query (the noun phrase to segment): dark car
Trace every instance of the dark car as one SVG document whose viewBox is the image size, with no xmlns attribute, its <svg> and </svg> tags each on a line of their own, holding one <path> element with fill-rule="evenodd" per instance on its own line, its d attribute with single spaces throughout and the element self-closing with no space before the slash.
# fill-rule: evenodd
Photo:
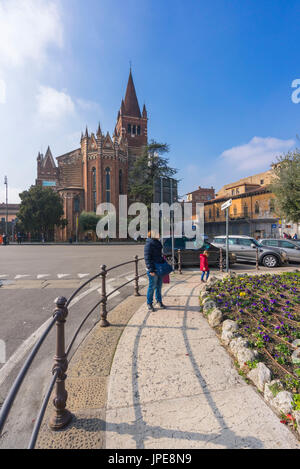
<svg viewBox="0 0 300 469">
<path fill-rule="evenodd" d="M 178 251 L 180 248 L 181 254 L 181 266 L 200 266 L 200 254 L 206 250 L 209 252 L 208 261 L 209 266 L 215 266 L 219 267 L 220 263 L 220 249 L 205 240 L 203 244 L 199 245 L 198 241 L 191 240 L 185 237 L 180 238 L 175 238 L 174 241 L 175 264 L 179 263 L 178 262 Z M 163 252 L 169 259 L 172 255 L 172 238 L 165 238 L 163 241 Z M 234 264 L 236 260 L 235 254 L 229 252 L 229 262 L 230 266 Z M 222 255 L 223 267 L 226 268 L 226 252 L 223 248 Z M 191 243 L 194 246 L 191 249 Z"/>
</svg>

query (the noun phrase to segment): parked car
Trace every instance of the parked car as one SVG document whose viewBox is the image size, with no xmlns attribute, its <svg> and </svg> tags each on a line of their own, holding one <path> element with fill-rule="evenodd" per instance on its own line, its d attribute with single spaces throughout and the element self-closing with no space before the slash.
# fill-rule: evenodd
<svg viewBox="0 0 300 469">
<path fill-rule="evenodd" d="M 176 265 L 178 261 L 178 251 L 180 248 L 181 254 L 181 262 L 182 266 L 200 266 L 200 254 L 206 250 L 209 252 L 208 261 L 209 266 L 215 266 L 219 267 L 220 263 L 220 249 L 205 240 L 203 244 L 198 245 L 196 241 L 191 240 L 185 236 L 180 238 L 175 238 L 174 241 L 175 261 Z M 164 238 L 163 243 L 163 251 L 165 255 L 169 258 L 172 254 L 172 238 Z M 234 253 L 230 253 L 229 258 L 229 262 L 230 266 L 236 262 L 236 258 Z M 222 249 L 222 255 L 223 267 L 226 268 L 226 251 Z M 186 243 L 191 243 L 195 246 L 192 248 Z"/>
<path fill-rule="evenodd" d="M 289 262 L 295 262 L 300 263 L 300 246 L 299 242 L 295 240 L 277 239 L 262 239 L 258 241 L 262 246 L 266 246 L 271 248 L 276 247 L 274 248 L 279 248 L 285 252 L 286 252 L 288 259 Z"/>
<path fill-rule="evenodd" d="M 233 252 L 236 256 L 237 262 L 256 262 L 256 251 L 258 247 L 258 260 L 260 265 L 264 265 L 266 267 L 273 268 L 278 266 L 285 265 L 288 261 L 287 254 L 282 249 L 275 247 L 264 246 L 260 244 L 252 237 L 239 235 L 229 235 L 229 252 Z M 216 236 L 211 243 L 226 250 L 226 236 Z"/>
</svg>

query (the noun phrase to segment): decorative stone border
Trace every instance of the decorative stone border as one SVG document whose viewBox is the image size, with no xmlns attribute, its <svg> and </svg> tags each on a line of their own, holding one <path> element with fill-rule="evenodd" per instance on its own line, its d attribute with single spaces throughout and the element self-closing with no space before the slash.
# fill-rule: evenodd
<svg viewBox="0 0 300 469">
<path fill-rule="evenodd" d="M 258 351 L 254 349 L 250 349 L 248 341 L 239 334 L 239 326 L 237 322 L 230 320 L 223 320 L 223 314 L 209 295 L 208 289 L 206 285 L 200 293 L 200 306 L 204 315 L 207 319 L 210 326 L 214 328 L 222 325 L 221 341 L 229 350 L 236 359 L 241 369 L 245 367 L 245 362 L 254 362 L 258 357 Z M 251 369 L 246 375 L 247 377 L 263 395 L 264 399 L 277 415 L 290 415 L 294 418 L 297 425 L 297 432 L 300 437 L 300 411 L 293 410 L 293 393 L 284 390 L 283 384 L 278 380 L 272 380 L 272 373 L 263 362 L 258 362 L 255 368 Z M 213 276 L 207 281 L 207 286 L 211 286 L 221 279 Z M 300 340 L 294 342 L 299 347 L 294 354 L 296 360 L 299 360 L 300 352 Z M 222 276 L 225 278 L 233 273 Z"/>
</svg>

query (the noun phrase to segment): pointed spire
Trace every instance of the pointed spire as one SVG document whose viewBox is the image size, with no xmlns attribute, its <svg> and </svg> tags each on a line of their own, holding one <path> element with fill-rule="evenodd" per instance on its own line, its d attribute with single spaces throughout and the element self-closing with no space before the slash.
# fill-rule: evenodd
<svg viewBox="0 0 300 469">
<path fill-rule="evenodd" d="M 51 146 L 48 146 L 47 151 L 43 160 L 43 164 L 44 168 L 47 164 L 47 163 L 51 165 L 52 167 L 56 167 L 52 154 L 50 147 Z"/>
<path fill-rule="evenodd" d="M 131 67 L 127 86 L 124 104 L 125 104 L 125 114 L 129 116 L 141 118 L 141 114 L 139 106 L 135 88 L 132 76 Z"/>
<path fill-rule="evenodd" d="M 96 134 L 99 139 L 102 135 L 101 126 L 100 125 L 100 121 L 99 123 L 97 133 L 98 134 Z"/>
<path fill-rule="evenodd" d="M 122 99 L 121 105 L 120 112 L 121 115 L 125 115 L 125 113 L 126 113 L 124 100 Z"/>
<path fill-rule="evenodd" d="M 142 116 L 143 118 L 147 118 L 147 113 L 146 106 L 145 103 L 143 107 Z"/>
<path fill-rule="evenodd" d="M 89 138 L 87 137 L 89 137 L 88 129 L 87 125 L 86 128 L 85 137 Z"/>
</svg>

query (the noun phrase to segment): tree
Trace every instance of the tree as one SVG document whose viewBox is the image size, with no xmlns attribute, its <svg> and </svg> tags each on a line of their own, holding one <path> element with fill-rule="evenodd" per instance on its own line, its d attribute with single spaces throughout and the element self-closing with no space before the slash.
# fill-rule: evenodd
<svg viewBox="0 0 300 469">
<path fill-rule="evenodd" d="M 129 175 L 129 198 L 135 202 L 142 202 L 149 208 L 150 208 L 154 195 L 154 183 L 155 179 L 160 177 L 171 178 L 177 174 L 177 169 L 171 168 L 169 165 L 169 159 L 163 156 L 169 152 L 169 145 L 158 143 L 152 140 L 151 143 L 146 146 L 142 154 L 135 162 Z"/>
<path fill-rule="evenodd" d="M 62 201 L 58 193 L 54 192 L 51 188 L 44 188 L 41 186 L 33 186 L 30 189 L 19 194 L 21 201 L 20 208 L 17 217 L 21 223 L 21 225 L 25 231 L 29 232 L 33 235 L 44 235 L 45 239 L 52 239 L 55 227 L 62 227 L 66 226 L 67 222 L 63 217 L 64 214 Z"/>
<path fill-rule="evenodd" d="M 270 187 L 276 198 L 277 207 L 276 208 L 279 214 L 285 219 L 294 223 L 300 222 L 300 153 L 297 148 L 295 151 L 279 156 L 274 164 L 274 177 Z"/>
<path fill-rule="evenodd" d="M 82 231 L 96 231 L 97 224 L 102 217 L 93 212 L 87 212 L 83 211 L 80 216 L 79 219 L 79 224 Z"/>
</svg>

